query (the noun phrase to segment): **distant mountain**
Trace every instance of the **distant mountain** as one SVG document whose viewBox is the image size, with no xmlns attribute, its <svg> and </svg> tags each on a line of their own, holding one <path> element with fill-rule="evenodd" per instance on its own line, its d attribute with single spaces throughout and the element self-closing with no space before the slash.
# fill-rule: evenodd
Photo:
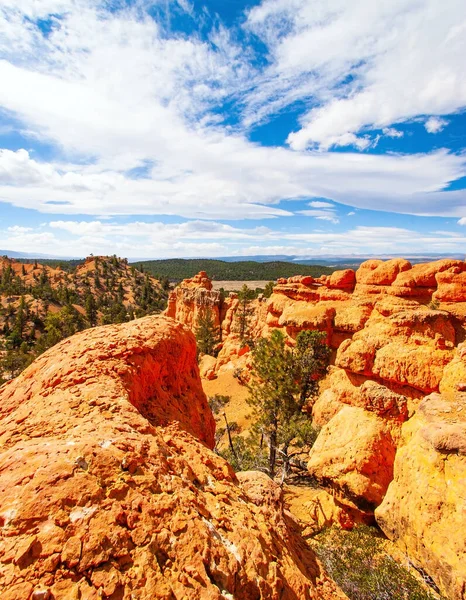
<svg viewBox="0 0 466 600">
<path fill-rule="evenodd" d="M 278 261 L 304 265 L 324 265 L 329 267 L 344 268 L 358 268 L 361 263 L 370 259 L 376 259 L 387 260 L 400 257 L 404 258 L 412 263 L 430 262 L 445 258 L 449 258 L 465 260 L 465 254 L 451 254 L 441 253 L 423 254 L 422 253 L 406 255 L 402 254 L 362 255 L 354 255 L 340 256 L 331 254 L 305 257 L 293 255 L 261 255 L 222 257 L 217 260 L 228 262 L 237 262 L 250 261 L 262 263 Z"/>
<path fill-rule="evenodd" d="M 7 250 L 0 249 L 0 256 L 6 256 L 10 258 L 22 258 L 35 259 L 35 258 L 39 259 L 44 258 L 62 260 L 70 260 L 72 257 L 60 257 L 56 255 L 47 254 L 39 253 L 31 253 L 19 252 Z"/>
</svg>

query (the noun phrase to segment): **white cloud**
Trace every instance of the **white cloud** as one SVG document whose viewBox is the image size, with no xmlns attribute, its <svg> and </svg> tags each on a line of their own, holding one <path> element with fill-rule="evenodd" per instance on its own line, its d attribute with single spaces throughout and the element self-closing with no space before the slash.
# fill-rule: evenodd
<svg viewBox="0 0 466 600">
<path fill-rule="evenodd" d="M 442 192 L 442 187 L 465 173 L 466 159 L 442 151 L 427 155 L 399 156 L 395 155 L 317 154 L 297 154 L 281 148 L 261 148 L 247 143 L 242 137 L 218 137 L 216 144 L 199 145 L 197 155 L 177 156 L 178 170 L 174 162 L 156 166 L 148 177 L 133 179 L 127 173 L 96 164 L 42 163 L 31 158 L 26 151 L 0 150 L 0 199 L 19 207 L 35 209 L 47 213 L 102 215 L 147 215 L 166 214 L 198 219 L 258 219 L 292 214 L 276 205 L 282 198 L 324 197 L 359 208 L 371 208 L 426 215 L 461 216 L 466 209 L 466 191 Z"/>
<path fill-rule="evenodd" d="M 362 0 L 347 2 L 336 0 L 325 2 L 318 0 L 264 0 L 261 4 L 250 11 L 247 26 L 268 45 L 271 63 L 264 78 L 267 84 L 248 98 L 246 119 L 249 124 L 265 118 L 276 109 L 298 99 L 305 99 L 312 107 L 301 121 L 301 129 L 289 135 L 288 141 L 294 149 L 299 150 L 316 145 L 326 149 L 353 135 L 358 139 L 358 132 L 368 128 L 382 128 L 426 114 L 446 115 L 466 108 L 466 83 L 463 58 L 466 54 L 466 4 L 461 0 L 398 0 L 393 2 Z"/>
<path fill-rule="evenodd" d="M 351 211 L 347 213 L 347 216 L 353 216 L 357 213 L 353 212 L 355 211 Z"/>
<path fill-rule="evenodd" d="M 32 228 L 28 227 L 20 226 L 17 225 L 9 227 L 8 226 L 7 231 L 10 233 L 19 234 L 28 232 L 33 230 Z"/>
<path fill-rule="evenodd" d="M 466 217 L 462 217 L 462 218 L 458 220 L 457 224 L 462 226 L 466 225 Z"/>
<path fill-rule="evenodd" d="M 318 210 L 317 208 L 312 210 L 302 210 L 297 212 L 302 215 L 312 217 L 317 219 L 331 222 L 335 224 L 339 224 L 339 220 L 335 211 L 327 209 Z M 310 203 L 310 205 L 325 205 L 326 203 L 320 202 L 316 202 L 314 203 Z M 327 203 L 328 206 L 334 206 Z"/>
<path fill-rule="evenodd" d="M 396 129 L 397 128 L 391 127 L 387 127 L 389 128 L 383 128 L 382 132 L 385 136 L 393 138 L 400 138 L 404 136 L 404 132 Z"/>
<path fill-rule="evenodd" d="M 176 224 L 167 224 L 160 222 L 147 223 L 138 221 L 122 224 L 97 221 L 50 221 L 49 226 L 53 229 L 66 231 L 74 235 L 104 235 L 132 237 L 146 237 L 156 240 L 164 240 L 169 242 L 175 239 L 192 239 L 196 240 L 202 237 L 206 239 L 233 239 L 254 238 L 268 234 L 272 231 L 268 227 L 236 228 L 229 225 L 211 221 L 193 221 Z"/>
<path fill-rule="evenodd" d="M 312 201 L 308 203 L 309 206 L 315 208 L 329 208 L 334 209 L 335 207 L 332 203 L 320 201 Z"/>
<path fill-rule="evenodd" d="M 91 221 L 56 221 L 51 223 L 49 230 L 33 230 L 23 231 L 21 226 L 11 227 L 9 231 L 0 232 L 0 247 L 19 251 L 48 253 L 63 256 L 84 256 L 91 253 L 112 254 L 134 258 L 153 258 L 186 257 L 267 254 L 285 254 L 305 257 L 315 255 L 380 255 L 401 256 L 419 252 L 442 253 L 461 254 L 464 250 L 466 235 L 453 235 L 447 231 L 436 231 L 426 234 L 407 229 L 394 227 L 367 227 L 359 226 L 340 232 L 316 230 L 298 233 L 284 229 L 274 230 L 262 227 L 246 228 L 235 228 L 214 222 L 166 223 L 146 223 L 133 221 L 126 223 Z"/>
<path fill-rule="evenodd" d="M 443 151 L 408 156 L 366 155 L 350 152 L 303 152 L 277 147 L 262 147 L 247 140 L 245 132 L 220 125 L 218 110 L 224 100 L 242 99 L 245 120 L 268 110 L 278 110 L 292 100 L 310 96 L 318 99 L 321 112 L 329 110 L 333 102 L 355 102 L 386 66 L 385 82 L 388 87 L 400 68 L 400 81 L 383 101 L 377 96 L 377 111 L 387 107 L 386 123 L 392 123 L 392 95 L 409 100 L 419 94 L 420 73 L 410 89 L 406 62 L 416 71 L 421 55 L 430 58 L 430 46 L 425 48 L 426 31 L 421 27 L 418 46 L 401 61 L 396 45 L 405 50 L 407 28 L 419 29 L 420 9 L 405 0 L 387 4 L 356 0 L 353 11 L 341 0 L 326 3 L 315 0 L 266 1 L 249 13 L 248 27 L 266 40 L 270 50 L 270 68 L 260 71 L 250 61 L 251 47 L 242 52 L 226 29 L 217 26 L 208 43 L 196 35 L 171 35 L 144 12 L 144 3 L 107 13 L 97 0 L 2 1 L 0 8 L 0 108 L 15 117 L 30 137 L 52 145 L 58 157 L 47 162 L 26 151 L 0 150 L 0 202 L 60 215 L 174 215 L 195 219 L 259 219 L 291 215 L 281 200 L 324 198 L 360 208 L 377 208 L 415 214 L 463 216 L 466 209 L 466 192 L 443 192 L 450 182 L 466 175 L 466 158 Z M 328 113 L 319 114 L 327 124 L 311 142 L 323 145 L 351 145 L 361 151 L 376 143 L 378 138 L 359 129 L 375 119 L 371 102 L 349 128 L 347 117 L 328 122 Z M 445 45 L 432 63 L 432 87 L 437 91 L 436 72 L 452 62 L 450 81 L 457 81 L 455 61 L 463 39 L 444 14 L 432 42 L 448 32 Z M 44 36 L 33 21 L 51 14 L 60 15 L 48 36 Z M 335 86 L 348 74 L 355 78 L 341 88 L 337 99 Z M 427 31 L 437 13 L 434 6 L 426 19 Z M 455 102 L 462 100 L 462 80 L 457 83 Z M 436 107 L 422 114 L 442 114 Z M 321 127 L 319 119 L 309 124 Z M 191 2 L 183 5 L 189 13 Z"/>
<path fill-rule="evenodd" d="M 435 116 L 431 116 L 425 123 L 425 129 L 430 133 L 435 134 L 440 132 L 448 125 L 448 121 L 444 119 Z"/>
</svg>

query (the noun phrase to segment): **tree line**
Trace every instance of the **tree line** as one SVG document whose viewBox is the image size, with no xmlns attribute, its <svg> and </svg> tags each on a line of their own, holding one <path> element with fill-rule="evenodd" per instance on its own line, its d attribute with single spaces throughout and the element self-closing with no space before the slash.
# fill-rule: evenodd
<svg viewBox="0 0 466 600">
<path fill-rule="evenodd" d="M 315 277 L 325 274 L 331 274 L 335 269 L 326 266 L 316 265 L 305 265 L 279 261 L 266 262 L 246 261 L 230 262 L 211 259 L 169 259 L 163 260 L 144 261 L 138 264 L 145 270 L 155 276 L 166 276 L 172 281 L 179 281 L 192 277 L 201 271 L 206 271 L 213 280 L 222 281 L 248 281 L 259 280 L 263 281 L 274 280 L 283 277 L 289 277 L 297 275 L 309 275 Z"/>
</svg>

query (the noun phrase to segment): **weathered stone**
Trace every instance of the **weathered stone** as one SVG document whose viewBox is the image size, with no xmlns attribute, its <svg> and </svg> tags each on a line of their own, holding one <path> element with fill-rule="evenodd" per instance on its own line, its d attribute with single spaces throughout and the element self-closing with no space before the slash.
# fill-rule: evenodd
<svg viewBox="0 0 466 600">
<path fill-rule="evenodd" d="M 63 600 L 97 600 L 101 598 L 182 599 L 259 598 L 343 598 L 300 536 L 297 526 L 283 509 L 280 490 L 273 482 L 260 480 L 252 493 L 252 481 L 243 491 L 230 466 L 207 447 L 213 445 L 214 421 L 201 388 L 194 336 L 183 325 L 165 317 L 148 317 L 125 324 L 95 328 L 73 336 L 46 352 L 15 380 L 0 388 L 0 522 L 3 535 L 0 539 L 0 597 L 9 600 L 27 599 L 34 592 L 50 591 L 51 597 Z"/>
<path fill-rule="evenodd" d="M 454 400 L 447 400 L 435 393 L 423 400 L 416 415 L 403 425 L 403 442 L 397 453 L 394 468 L 394 478 L 381 505 L 376 510 L 376 519 L 385 534 L 402 548 L 418 566 L 427 571 L 448 598 L 459 600 L 466 598 L 466 556 L 465 533 L 466 505 L 466 400 L 460 395 Z"/>
</svg>

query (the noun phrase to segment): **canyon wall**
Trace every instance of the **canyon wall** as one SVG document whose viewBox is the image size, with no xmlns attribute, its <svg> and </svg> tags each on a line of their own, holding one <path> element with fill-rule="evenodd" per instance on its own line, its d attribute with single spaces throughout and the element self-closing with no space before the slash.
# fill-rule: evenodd
<svg viewBox="0 0 466 600">
<path fill-rule="evenodd" d="M 369 517 L 373 514 L 387 536 L 398 543 L 414 564 L 428 573 L 447 596 L 459 600 L 466 598 L 466 454 L 466 348 L 462 343 L 466 337 L 466 263 L 458 260 L 442 260 L 413 266 L 403 258 L 388 261 L 372 260 L 364 262 L 357 271 L 345 270 L 315 279 L 311 277 L 295 277 L 279 280 L 269 300 L 255 300 L 251 305 L 250 335 L 253 339 L 268 335 L 276 327 L 285 332 L 291 346 L 299 332 L 308 328 L 323 331 L 334 353 L 332 365 L 312 408 L 312 419 L 321 431 L 309 457 L 309 471 L 343 504 Z M 219 357 L 201 361 L 201 372 L 210 379 L 230 370 L 247 374 L 250 354 L 234 327 L 237 301 L 234 296 L 226 300 L 228 320 L 220 320 L 223 336 Z M 177 289 L 175 302 L 183 302 L 185 283 Z"/>
<path fill-rule="evenodd" d="M 3 600 L 80 600 L 225 599 L 281 598 L 286 600 L 346 598 L 324 574 L 315 556 L 300 537 L 296 524 L 283 506 L 280 488 L 261 473 L 245 473 L 238 480 L 228 464 L 210 450 L 214 439 L 214 421 L 200 383 L 194 336 L 182 325 L 167 317 L 147 317 L 127 323 L 89 329 L 63 341 L 42 355 L 16 379 L 0 387 L 0 595 Z"/>
</svg>

